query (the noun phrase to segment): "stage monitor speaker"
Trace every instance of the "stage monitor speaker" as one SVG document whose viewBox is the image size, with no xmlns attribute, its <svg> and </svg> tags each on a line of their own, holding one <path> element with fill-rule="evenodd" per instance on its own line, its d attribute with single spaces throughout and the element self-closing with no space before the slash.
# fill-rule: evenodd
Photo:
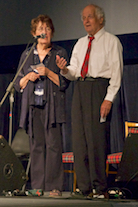
<svg viewBox="0 0 138 207">
<path fill-rule="evenodd" d="M 12 192 L 17 189 L 21 190 L 23 185 L 25 184 L 27 180 L 25 171 L 23 166 L 19 160 L 14 153 L 4 137 L 1 134 L 0 137 L 0 194 L 3 194 L 3 191 L 10 191 Z"/>
<path fill-rule="evenodd" d="M 117 175 L 115 181 L 118 182 L 132 182 L 130 181 L 137 182 L 138 180 L 138 134 L 129 134 L 125 141 L 124 148 L 121 161 L 118 168 Z"/>
</svg>

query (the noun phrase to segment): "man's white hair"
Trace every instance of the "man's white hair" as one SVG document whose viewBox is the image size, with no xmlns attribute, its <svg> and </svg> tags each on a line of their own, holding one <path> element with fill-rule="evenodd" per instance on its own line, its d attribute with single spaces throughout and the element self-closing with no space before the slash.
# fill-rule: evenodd
<svg viewBox="0 0 138 207">
<path fill-rule="evenodd" d="M 103 25 L 105 25 L 105 15 L 104 10 L 100 7 L 94 4 L 90 4 L 86 6 L 94 6 L 95 8 L 95 13 L 98 19 L 103 18 Z M 81 20 L 82 18 L 82 12 L 84 11 L 81 11 Z"/>
</svg>

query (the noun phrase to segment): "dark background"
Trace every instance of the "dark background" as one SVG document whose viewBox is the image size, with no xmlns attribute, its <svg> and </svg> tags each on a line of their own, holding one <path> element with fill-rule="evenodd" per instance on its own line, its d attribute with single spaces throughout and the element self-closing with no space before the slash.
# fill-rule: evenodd
<svg viewBox="0 0 138 207">
<path fill-rule="evenodd" d="M 122 82 L 121 87 L 118 93 L 113 106 L 112 113 L 111 127 L 110 146 L 111 152 L 115 152 L 122 151 L 124 142 L 124 124 L 125 120 L 138 122 L 138 92 L 137 94 L 138 83 L 138 33 L 131 34 L 119 35 L 118 36 L 123 46 L 124 69 Z M 26 45 L 14 45 L 10 46 L 1 46 L 0 49 L 0 101 L 3 97 L 10 82 L 12 81 L 17 69 L 20 56 L 23 51 L 26 47 Z M 74 83 L 72 82 L 67 90 L 66 102 L 67 120 L 67 124 L 64 137 L 64 151 L 71 151 L 71 116 L 70 118 L 71 105 Z M 10 108 L 9 102 L 10 92 L 0 109 L 0 134 L 4 136 L 8 142 L 9 136 L 9 126 L 10 116 L 9 118 Z M 14 94 L 13 114 L 12 133 L 12 139 L 18 129 L 20 111 L 21 95 L 16 92 Z M 63 47 L 67 50 L 69 57 L 70 57 L 72 49 L 77 40 L 76 38 L 75 40 L 61 41 L 56 41 L 55 43 Z"/>
</svg>

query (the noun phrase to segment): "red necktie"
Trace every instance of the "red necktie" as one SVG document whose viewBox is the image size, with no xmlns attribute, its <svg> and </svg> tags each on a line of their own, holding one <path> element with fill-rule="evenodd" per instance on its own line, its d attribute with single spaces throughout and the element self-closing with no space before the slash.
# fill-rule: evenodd
<svg viewBox="0 0 138 207">
<path fill-rule="evenodd" d="M 86 78 L 85 77 L 88 71 L 88 65 L 89 59 L 91 48 L 91 43 L 94 38 L 95 37 L 89 37 L 89 40 L 88 47 L 84 61 L 82 66 L 81 73 L 82 78 Z"/>
</svg>

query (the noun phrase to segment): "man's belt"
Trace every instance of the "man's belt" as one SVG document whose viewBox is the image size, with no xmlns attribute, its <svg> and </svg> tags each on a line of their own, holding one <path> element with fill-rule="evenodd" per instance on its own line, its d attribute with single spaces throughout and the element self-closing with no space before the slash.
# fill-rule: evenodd
<svg viewBox="0 0 138 207">
<path fill-rule="evenodd" d="M 81 81 L 91 81 L 104 80 L 109 80 L 109 79 L 98 77 L 99 78 L 87 77 L 84 78 L 80 77 L 76 80 Z"/>
</svg>

